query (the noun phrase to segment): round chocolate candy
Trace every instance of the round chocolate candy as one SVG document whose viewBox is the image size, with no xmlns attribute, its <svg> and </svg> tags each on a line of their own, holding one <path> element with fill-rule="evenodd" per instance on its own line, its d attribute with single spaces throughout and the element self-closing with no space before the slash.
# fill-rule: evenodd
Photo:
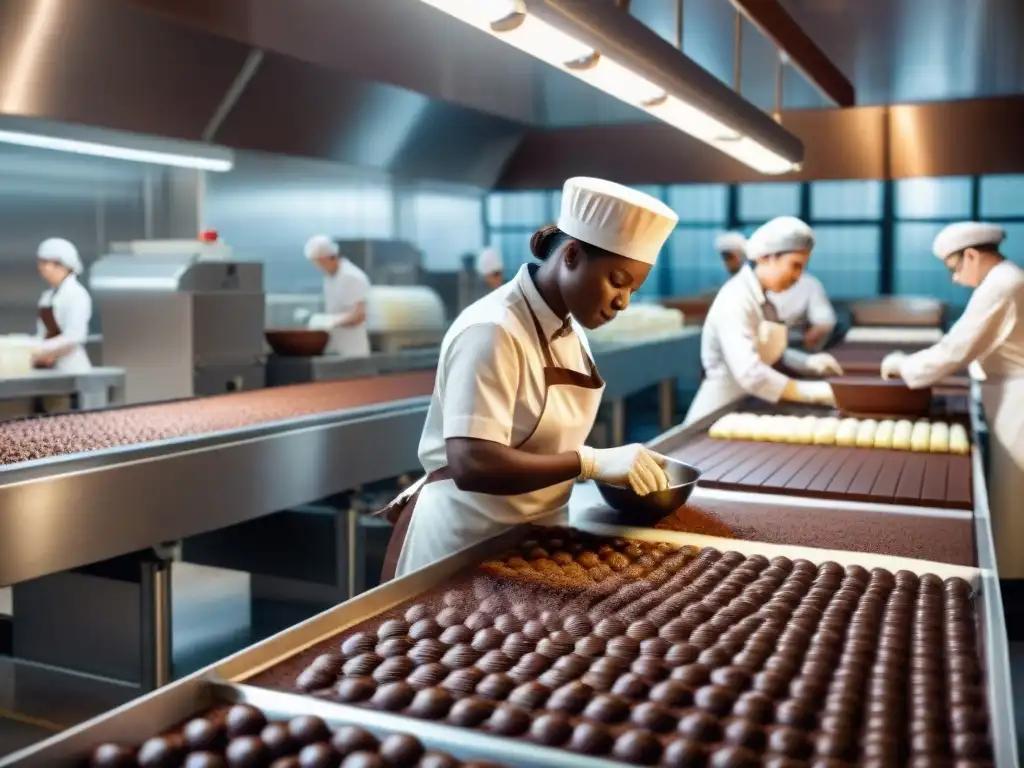
<svg viewBox="0 0 1024 768">
<path fill-rule="evenodd" d="M 613 616 L 608 616 L 601 620 L 594 629 L 594 634 L 599 637 L 605 640 L 610 640 L 622 636 L 625 632 L 627 628 L 626 624 L 620 618 Z"/>
<path fill-rule="evenodd" d="M 393 637 L 383 641 L 376 646 L 375 653 L 385 659 L 406 655 L 413 646 L 413 642 L 408 638 L 404 637 Z M 337 668 L 340 672 L 340 663 Z M 322 657 L 318 657 L 318 662 Z"/>
<path fill-rule="evenodd" d="M 661 680 L 669 675 L 669 668 L 659 659 L 651 657 L 640 657 L 634 661 L 631 667 L 631 671 L 636 674 L 653 681 Z"/>
<path fill-rule="evenodd" d="M 448 715 L 448 721 L 455 725 L 466 727 L 476 727 L 489 718 L 494 710 L 494 703 L 481 698 L 465 698 L 454 703 Z"/>
<path fill-rule="evenodd" d="M 370 699 L 376 690 L 377 684 L 371 677 L 356 677 L 354 678 L 344 677 L 335 685 L 335 695 L 340 702 L 347 703 L 353 703 L 363 701 Z"/>
<path fill-rule="evenodd" d="M 225 741 L 225 734 L 222 727 L 208 719 L 200 717 L 190 720 L 181 732 L 188 750 L 201 751 L 218 750 L 223 748 Z"/>
<path fill-rule="evenodd" d="M 343 725 L 336 730 L 330 740 L 331 745 L 338 755 L 343 757 L 349 754 L 362 751 L 375 752 L 378 747 L 378 740 L 373 734 L 361 727 L 353 725 Z"/>
<path fill-rule="evenodd" d="M 293 744 L 291 736 L 285 723 L 276 722 L 278 723 L 270 723 L 260 732 L 259 736 L 266 747 L 272 758 L 284 756 L 293 750 Z"/>
<path fill-rule="evenodd" d="M 692 644 L 681 642 L 677 642 L 667 649 L 664 655 L 665 661 L 671 665 L 677 667 L 695 662 L 701 650 Z"/>
<path fill-rule="evenodd" d="M 377 636 L 362 632 L 358 632 L 344 639 L 341 644 L 341 649 L 343 656 L 347 659 L 353 658 L 361 654 L 373 651 L 378 642 Z"/>
<path fill-rule="evenodd" d="M 473 638 L 475 633 L 466 626 L 460 624 L 446 628 L 439 637 L 440 642 L 446 645 L 453 646 L 469 643 Z"/>
<path fill-rule="evenodd" d="M 415 663 L 409 658 L 405 656 L 399 656 L 386 659 L 372 672 L 372 678 L 379 684 L 392 683 L 403 680 L 415 669 Z"/>
<path fill-rule="evenodd" d="M 707 748 L 699 742 L 683 738 L 674 740 L 666 746 L 662 756 L 661 765 L 665 768 L 704 768 L 707 758 Z"/>
<path fill-rule="evenodd" d="M 139 768 L 170 768 L 178 765 L 184 756 L 186 749 L 183 738 L 173 735 L 152 737 L 141 745 L 137 757 Z"/>
<path fill-rule="evenodd" d="M 405 681 L 397 681 L 381 685 L 375 692 L 369 702 L 371 706 L 387 711 L 395 712 L 403 709 L 411 703 L 416 693 L 415 689 Z"/>
<path fill-rule="evenodd" d="M 534 720 L 529 729 L 530 738 L 539 743 L 551 746 L 560 746 L 568 740 L 573 730 L 572 724 L 565 715 L 558 713 L 546 713 Z"/>
<path fill-rule="evenodd" d="M 696 710 L 688 713 L 680 719 L 677 729 L 681 735 L 688 739 L 706 742 L 717 741 L 721 734 L 721 726 L 718 718 L 700 710 Z"/>
<path fill-rule="evenodd" d="M 223 757 L 219 753 L 208 751 L 199 751 L 188 754 L 181 768 L 226 768 L 226 763 Z"/>
<path fill-rule="evenodd" d="M 330 730 L 322 718 L 314 715 L 299 715 L 289 720 L 287 725 L 290 736 L 296 744 L 303 745 L 328 740 L 330 736 Z"/>
<path fill-rule="evenodd" d="M 756 753 L 748 749 L 732 746 L 717 748 L 712 754 L 709 763 L 710 768 L 753 768 L 760 764 Z"/>
<path fill-rule="evenodd" d="M 248 705 L 239 704 L 231 707 L 228 711 L 225 718 L 225 727 L 228 738 L 247 735 L 257 735 L 267 723 L 266 718 L 260 710 Z"/>
<path fill-rule="evenodd" d="M 456 670 L 450 673 L 442 682 L 441 686 L 457 695 L 466 695 L 470 694 L 484 677 L 484 673 L 475 667 L 469 667 L 469 668 Z"/>
<path fill-rule="evenodd" d="M 587 706 L 593 694 L 593 688 L 579 681 L 575 681 L 562 686 L 553 692 L 547 703 L 547 708 L 568 714 L 578 714 Z"/>
<path fill-rule="evenodd" d="M 226 750 L 225 757 L 230 768 L 260 768 L 270 761 L 270 754 L 262 740 L 255 736 L 241 736 L 231 740 Z M 140 766 L 144 766 L 141 759 Z"/>
<path fill-rule="evenodd" d="M 298 757 L 300 768 L 334 768 L 337 764 L 337 758 L 330 744 L 323 742 L 317 742 L 306 746 L 299 752 Z"/>
<path fill-rule="evenodd" d="M 426 688 L 435 686 L 441 683 L 452 671 L 440 663 L 430 663 L 419 667 L 409 675 L 407 682 L 415 688 Z"/>
<path fill-rule="evenodd" d="M 94 750 L 90 762 L 91 768 L 136 768 L 137 764 L 135 754 L 133 750 L 120 745 L 110 743 L 101 745 Z"/>
<path fill-rule="evenodd" d="M 611 688 L 611 693 L 631 699 L 638 700 L 644 699 L 648 696 L 650 689 L 649 683 L 644 677 L 632 673 L 628 673 L 617 678 L 614 682 Z"/>
<path fill-rule="evenodd" d="M 692 663 L 674 669 L 671 674 L 671 679 L 679 682 L 691 687 L 695 688 L 703 685 L 710 680 L 710 668 L 704 664 L 698 663 Z"/>
<path fill-rule="evenodd" d="M 408 636 L 414 641 L 419 641 L 425 639 L 433 639 L 437 638 L 442 634 L 443 630 L 434 618 L 430 617 L 426 617 L 417 621 L 409 628 Z"/>
<path fill-rule="evenodd" d="M 629 716 L 632 723 L 642 728 L 655 732 L 667 732 L 673 730 L 677 723 L 677 719 L 668 708 L 655 702 L 648 701 L 636 705 Z"/>
<path fill-rule="evenodd" d="M 499 735 L 510 736 L 517 736 L 525 733 L 530 726 L 531 718 L 524 710 L 516 706 L 508 705 L 502 705 L 496 708 L 487 722 L 487 727 L 490 731 Z"/>
<path fill-rule="evenodd" d="M 346 676 L 363 676 L 370 675 L 384 660 L 374 652 L 367 652 L 351 658 L 346 662 L 343 668 L 343 674 Z"/>
<path fill-rule="evenodd" d="M 574 728 L 568 747 L 572 750 L 583 754 L 594 755 L 606 754 L 612 747 L 614 738 L 610 729 L 601 724 L 584 721 Z"/>
<path fill-rule="evenodd" d="M 628 763 L 643 765 L 651 765 L 657 762 L 661 753 L 661 743 L 655 735 L 648 731 L 636 729 L 626 731 L 615 740 L 612 751 L 613 756 Z"/>
<path fill-rule="evenodd" d="M 668 680 L 657 684 L 652 688 L 649 696 L 650 700 L 670 707 L 684 707 L 690 705 L 693 701 L 694 690 L 683 682 L 676 680 Z"/>
<path fill-rule="evenodd" d="M 706 685 L 697 690 L 694 695 L 694 704 L 704 710 L 713 714 L 722 716 L 731 711 L 735 700 L 735 695 L 730 689 L 716 685 Z"/>
<path fill-rule="evenodd" d="M 562 627 L 574 640 L 578 640 L 588 635 L 592 628 L 592 623 L 585 615 L 579 614 L 571 614 L 565 617 L 562 623 Z"/>
<path fill-rule="evenodd" d="M 550 694 L 550 689 L 543 685 L 535 681 L 521 684 L 511 692 L 508 697 L 509 703 L 530 710 L 535 709 L 541 706 Z"/>
<path fill-rule="evenodd" d="M 600 694 L 590 700 L 583 712 L 583 716 L 597 721 L 611 724 L 625 720 L 629 716 L 630 706 L 626 700 L 612 694 Z"/>
</svg>

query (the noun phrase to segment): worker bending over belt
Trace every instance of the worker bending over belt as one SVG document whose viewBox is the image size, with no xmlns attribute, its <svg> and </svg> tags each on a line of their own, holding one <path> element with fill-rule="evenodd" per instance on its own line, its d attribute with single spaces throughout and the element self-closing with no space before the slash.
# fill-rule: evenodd
<svg viewBox="0 0 1024 768">
<path fill-rule="evenodd" d="M 804 327 L 803 344 L 805 350 L 810 351 L 819 349 L 832 333 L 837 321 L 834 309 L 821 282 L 813 276 L 805 272 L 790 289 L 780 292 L 766 292 L 767 299 L 775 306 L 780 321 L 790 328 Z"/>
<path fill-rule="evenodd" d="M 583 332 L 609 322 L 629 305 L 632 294 L 641 287 L 678 218 L 671 209 L 655 198 L 612 182 L 591 178 L 571 178 L 565 183 L 558 223 L 535 232 L 529 246 L 541 264 L 523 266 L 513 279 L 462 311 L 442 341 L 435 385 L 419 447 L 419 457 L 427 475 L 380 512 L 396 525 L 386 557 L 383 579 L 404 575 L 515 526 L 566 511 L 575 479 L 594 479 L 630 486 L 640 495 L 668 487 L 662 458 L 638 444 L 600 450 L 583 445 L 592 430 L 604 387 Z"/>
<path fill-rule="evenodd" d="M 704 323 L 701 342 L 701 359 L 705 375 L 683 424 L 691 424 L 751 394 L 772 403 L 785 400 L 809 403 L 833 404 L 832 392 L 827 382 L 796 380 L 771 367 L 781 360 L 790 369 L 805 375 L 822 376 L 842 373 L 841 367 L 832 356 L 824 353 L 810 355 L 788 348 L 788 332 L 766 295 L 766 291 L 783 292 L 795 284 L 806 266 L 814 245 L 813 231 L 805 222 L 792 217 L 779 217 L 768 222 L 753 233 L 746 246 L 746 264 L 723 285 L 712 304 Z"/>
<path fill-rule="evenodd" d="M 914 354 L 890 353 L 881 364 L 882 378 L 902 377 L 910 388 L 928 387 L 972 363 L 985 374 L 980 385 L 985 416 L 990 430 L 989 501 L 994 530 L 999 576 L 1005 579 L 1024 579 L 1024 402 L 1024 271 L 1001 255 L 999 247 L 1006 235 L 1002 227 L 992 224 L 965 221 L 947 226 L 934 238 L 933 253 L 949 270 L 955 283 L 975 289 L 964 312 L 939 342 Z"/>
</svg>

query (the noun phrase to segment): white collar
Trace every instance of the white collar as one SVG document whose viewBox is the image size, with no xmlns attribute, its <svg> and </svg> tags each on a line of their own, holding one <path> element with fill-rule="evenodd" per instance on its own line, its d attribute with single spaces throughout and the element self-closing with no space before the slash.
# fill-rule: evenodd
<svg viewBox="0 0 1024 768">
<path fill-rule="evenodd" d="M 759 304 L 763 304 L 768 300 L 755 272 L 753 266 L 748 263 L 741 267 L 738 277 L 746 283 L 748 287 L 753 293 Z"/>
<path fill-rule="evenodd" d="M 529 265 L 523 265 L 517 274 L 516 281 L 538 321 L 543 332 L 549 341 L 565 335 L 572 330 L 571 321 L 571 316 L 564 320 L 551 310 L 537 289 Z"/>
</svg>

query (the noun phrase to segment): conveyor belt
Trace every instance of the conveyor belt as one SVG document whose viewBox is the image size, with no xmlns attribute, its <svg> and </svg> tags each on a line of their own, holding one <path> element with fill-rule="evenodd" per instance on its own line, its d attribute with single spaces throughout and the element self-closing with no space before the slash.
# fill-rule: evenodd
<svg viewBox="0 0 1024 768">
<path fill-rule="evenodd" d="M 36 459 L 0 467 L 0 586 L 74 568 L 220 528 L 357 488 L 361 485 L 418 470 L 416 451 L 434 377 L 433 371 L 306 385 L 161 404 L 11 422 L 0 425 L 0 441 L 27 439 L 37 452 Z M 47 442 L 38 436 L 70 423 L 89 438 L 88 424 L 100 431 L 90 439 L 102 444 L 94 449 L 67 439 Z M 140 425 L 152 431 L 133 434 L 127 426 Z"/>
<path fill-rule="evenodd" d="M 908 504 L 951 509 L 972 509 L 970 457 L 888 450 L 718 440 L 704 436 L 671 452 L 673 457 L 700 467 L 703 472 L 700 483 L 707 487 L 813 496 L 880 503 Z"/>
</svg>

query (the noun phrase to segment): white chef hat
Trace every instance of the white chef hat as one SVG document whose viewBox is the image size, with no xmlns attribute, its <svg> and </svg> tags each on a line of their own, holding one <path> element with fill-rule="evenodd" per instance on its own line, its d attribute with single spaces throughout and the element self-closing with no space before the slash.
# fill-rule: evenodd
<svg viewBox="0 0 1024 768">
<path fill-rule="evenodd" d="M 722 254 L 733 253 L 744 253 L 746 248 L 747 240 L 743 233 L 733 231 L 720 234 L 715 241 L 715 247 L 718 252 Z"/>
<path fill-rule="evenodd" d="M 59 263 L 75 274 L 82 273 L 83 265 L 76 248 L 70 241 L 60 238 L 49 238 L 39 245 L 37 251 L 37 259 Z"/>
<path fill-rule="evenodd" d="M 1005 229 L 999 225 L 981 222 L 957 222 L 949 225 L 942 229 L 935 238 L 932 249 L 935 256 L 943 261 L 950 256 L 971 247 L 988 246 L 999 246 L 1006 237 Z"/>
<path fill-rule="evenodd" d="M 809 225 L 796 217 L 782 216 L 770 220 L 757 229 L 747 241 L 745 251 L 748 260 L 755 261 L 764 256 L 813 249 L 815 240 L 813 231 Z"/>
<path fill-rule="evenodd" d="M 337 256 L 339 252 L 337 244 L 326 235 L 317 235 L 312 237 L 306 242 L 304 250 L 306 259 L 311 260 L 321 257 Z"/>
<path fill-rule="evenodd" d="M 494 273 L 503 271 L 503 260 L 501 255 L 497 249 L 489 248 L 480 252 L 476 259 L 476 271 L 481 276 L 486 276 Z"/>
<path fill-rule="evenodd" d="M 607 251 L 632 259 L 653 265 L 662 247 L 678 221 L 678 216 L 664 203 L 649 195 L 613 182 L 589 177 L 574 177 L 564 182 L 560 213 L 557 224 L 558 229 L 572 237 Z"/>
</svg>

